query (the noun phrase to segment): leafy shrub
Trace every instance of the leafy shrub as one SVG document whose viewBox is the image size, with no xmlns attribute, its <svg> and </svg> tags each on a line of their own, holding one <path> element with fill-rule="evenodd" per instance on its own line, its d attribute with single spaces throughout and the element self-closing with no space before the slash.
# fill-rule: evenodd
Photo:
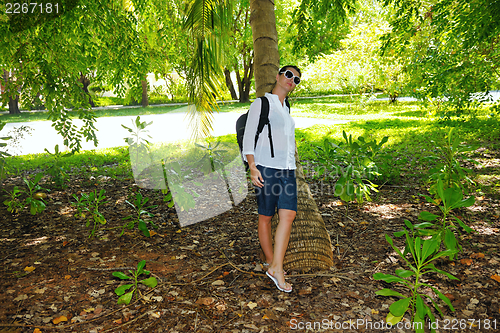
<svg viewBox="0 0 500 333">
<path fill-rule="evenodd" d="M 357 141 L 352 139 L 352 135 L 347 136 L 344 130 L 343 135 L 344 141 L 337 144 L 328 138 L 324 139 L 323 146 L 315 147 L 317 154 L 317 159 L 320 164 L 316 169 L 317 175 L 322 176 L 326 173 L 326 176 L 330 178 L 337 178 L 334 194 L 338 196 L 343 200 L 348 202 L 355 200 L 361 204 L 364 200 L 371 201 L 370 192 L 373 191 L 377 192 L 377 185 L 373 183 L 376 177 L 380 175 L 374 160 L 380 151 L 383 145 L 388 141 L 388 137 L 384 137 L 378 144 L 376 140 L 368 141 L 362 136 L 358 137 Z"/>
<path fill-rule="evenodd" d="M 136 271 L 129 270 L 129 273 L 133 275 L 130 277 L 125 274 L 121 272 L 113 272 L 112 275 L 119 278 L 123 280 L 133 280 L 133 284 L 127 284 L 120 286 L 115 289 L 115 292 L 119 297 L 117 304 L 123 304 L 128 305 L 132 298 L 134 293 L 137 289 L 139 283 L 151 288 L 155 288 L 158 282 L 155 277 L 151 277 L 138 281 L 138 277 L 143 274 L 148 275 L 151 273 L 144 269 L 147 261 L 143 260 L 138 263 Z M 133 287 L 132 291 L 125 293 L 128 290 Z"/>
<path fill-rule="evenodd" d="M 384 296 L 394 296 L 402 298 L 391 304 L 389 308 L 389 312 L 386 318 L 386 322 L 395 325 L 400 322 L 406 312 L 410 312 L 413 321 L 417 326 L 416 332 L 424 332 L 425 322 L 427 316 L 433 324 L 435 319 L 430 307 L 424 302 L 424 298 L 428 298 L 442 317 L 443 313 L 437 303 L 426 293 L 420 293 L 421 286 L 432 289 L 445 304 L 453 311 L 455 311 L 449 299 L 436 288 L 429 284 L 423 282 L 423 276 L 430 273 L 437 273 L 442 274 L 453 280 L 459 279 L 450 274 L 435 267 L 432 262 L 441 257 L 454 255 L 456 250 L 447 250 L 438 252 L 440 244 L 438 240 L 433 238 L 424 240 L 419 237 L 410 237 L 408 230 L 403 231 L 406 238 L 406 245 L 405 252 L 411 253 L 412 261 L 408 260 L 405 255 L 394 244 L 392 239 L 387 235 L 384 236 L 394 250 L 404 261 L 409 270 L 399 268 L 395 270 L 396 275 L 376 273 L 372 276 L 376 280 L 380 280 L 390 283 L 396 283 L 409 290 L 409 294 L 405 295 L 397 291 L 385 288 L 376 292 L 377 295 Z"/>
<path fill-rule="evenodd" d="M 94 236 L 98 225 L 102 225 L 106 224 L 106 220 L 103 215 L 99 211 L 100 206 L 105 203 L 105 190 L 102 188 L 98 194 L 96 189 L 88 194 L 83 192 L 79 198 L 75 193 L 73 196 L 76 200 L 76 202 L 72 202 L 72 205 L 76 206 L 79 214 L 75 214 L 75 218 L 79 216 L 83 218 L 87 218 L 86 227 L 89 227 L 91 222 L 93 222 L 93 229 L 89 235 L 89 239 Z M 90 216 L 86 217 L 88 213 Z"/>
</svg>

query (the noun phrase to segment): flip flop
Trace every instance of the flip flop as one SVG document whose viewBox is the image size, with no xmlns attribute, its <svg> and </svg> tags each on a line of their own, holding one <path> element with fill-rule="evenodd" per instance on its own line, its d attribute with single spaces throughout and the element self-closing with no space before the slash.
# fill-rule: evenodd
<svg viewBox="0 0 500 333">
<path fill-rule="evenodd" d="M 264 263 L 266 262 L 262 263 L 263 266 L 267 268 L 268 268 L 270 264 L 268 263 Z M 284 275 L 287 275 L 287 272 L 283 270 Z"/>
<path fill-rule="evenodd" d="M 292 288 L 288 290 L 283 288 L 280 286 L 278 281 L 274 276 L 269 273 L 269 271 L 266 271 L 266 275 L 274 282 L 278 290 L 288 293 L 292 292 L 293 289 Z M 285 283 L 286 285 L 286 282 Z"/>
</svg>

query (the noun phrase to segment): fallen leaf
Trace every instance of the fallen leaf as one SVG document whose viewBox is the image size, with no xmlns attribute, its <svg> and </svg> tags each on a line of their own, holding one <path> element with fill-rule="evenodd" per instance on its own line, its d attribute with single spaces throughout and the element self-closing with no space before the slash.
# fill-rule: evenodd
<svg viewBox="0 0 500 333">
<path fill-rule="evenodd" d="M 28 296 L 24 294 L 25 295 L 20 295 L 13 300 L 15 301 L 22 301 L 28 299 Z"/>
<path fill-rule="evenodd" d="M 256 325 L 252 324 L 244 324 L 243 326 L 247 328 L 255 330 L 259 330 L 259 329 Z"/>
<path fill-rule="evenodd" d="M 67 241 L 63 241 L 63 247 L 69 244 L 69 242 Z"/>
<path fill-rule="evenodd" d="M 71 279 L 71 276 L 69 275 L 65 275 L 65 279 L 67 280 Z"/>
<path fill-rule="evenodd" d="M 212 285 L 216 286 L 220 286 L 224 285 L 224 281 L 222 280 L 217 280 L 213 282 L 212 281 Z"/>
<path fill-rule="evenodd" d="M 156 232 L 152 230 L 150 232 L 149 230 L 150 236 L 150 237 L 154 237 L 152 236 L 157 235 L 157 232 Z"/>
<path fill-rule="evenodd" d="M 374 309 L 371 309 L 372 316 L 374 314 L 379 314 L 379 311 Z"/>
<path fill-rule="evenodd" d="M 486 256 L 482 253 L 475 253 L 470 256 L 470 257 L 474 259 L 480 259 L 485 257 Z"/>
<path fill-rule="evenodd" d="M 197 304 L 204 305 L 209 305 L 213 303 L 214 301 L 215 303 L 215 299 L 211 297 L 205 297 L 207 298 L 202 298 L 198 299 L 195 303 Z"/>
<path fill-rule="evenodd" d="M 24 268 L 24 271 L 29 272 L 31 272 L 35 270 L 35 267 L 31 266 L 28 267 L 28 266 Z"/>
<path fill-rule="evenodd" d="M 47 288 L 45 287 L 43 288 L 37 288 L 33 291 L 35 292 L 33 293 L 42 294 L 46 291 Z"/>
<path fill-rule="evenodd" d="M 54 319 L 53 322 L 56 325 L 60 323 L 61 322 L 69 321 L 68 320 L 66 316 L 61 316 L 59 317 Z"/>
<path fill-rule="evenodd" d="M 492 279 L 500 283 L 500 276 L 496 274 L 492 275 L 494 276 L 491 276 Z"/>
<path fill-rule="evenodd" d="M 361 224 L 370 224 L 366 221 L 362 221 L 362 222 L 359 223 Z"/>
<path fill-rule="evenodd" d="M 258 304 L 254 302 L 252 302 L 251 301 L 246 305 L 251 309 L 255 309 L 253 308 L 257 307 Z"/>
<path fill-rule="evenodd" d="M 473 260 L 471 259 L 462 259 L 461 258 L 460 263 L 463 264 L 470 266 L 473 262 Z"/>
<path fill-rule="evenodd" d="M 223 272 L 223 276 L 226 276 L 230 274 L 229 272 Z"/>
<path fill-rule="evenodd" d="M 40 329 L 36 328 L 35 329 L 33 332 L 34 333 L 41 333 Z"/>
<path fill-rule="evenodd" d="M 234 239 L 231 243 L 230 241 L 229 247 L 233 247 L 233 246 L 235 242 L 235 241 Z"/>
</svg>

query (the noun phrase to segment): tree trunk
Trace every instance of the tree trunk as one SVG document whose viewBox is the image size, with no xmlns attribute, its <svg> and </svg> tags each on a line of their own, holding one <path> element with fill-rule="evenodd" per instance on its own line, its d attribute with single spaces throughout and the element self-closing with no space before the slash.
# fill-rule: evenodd
<svg viewBox="0 0 500 333">
<path fill-rule="evenodd" d="M 333 264 L 333 255 L 331 241 L 322 217 L 311 193 L 308 185 L 305 180 L 303 169 L 301 165 L 296 151 L 295 155 L 296 161 L 296 170 L 298 201 L 298 209 L 296 217 L 293 223 L 289 244 L 284 259 L 284 270 L 299 270 L 312 268 L 329 269 Z M 273 235 L 279 221 L 278 214 L 275 214 L 272 219 Z"/>
<path fill-rule="evenodd" d="M 296 150 L 296 167 L 298 198 L 298 212 L 292 227 L 291 235 L 284 261 L 284 269 L 301 269 L 314 268 L 329 269 L 333 264 L 333 257 L 331 241 L 322 218 L 304 177 Z M 252 28 L 254 47 L 254 66 L 257 97 L 263 96 L 265 92 L 271 91 L 276 79 L 276 75 L 279 69 L 279 59 L 278 42 L 273 2 L 266 0 L 250 0 L 251 15 L 250 20 Z M 273 225 L 276 226 L 278 221 L 276 214 L 273 218 Z"/>
<path fill-rule="evenodd" d="M 232 99 L 234 100 L 238 99 L 238 97 L 234 88 L 234 85 L 231 78 L 229 69 L 225 68 L 224 71 L 226 83 L 226 85 L 228 88 L 230 92 L 231 96 Z"/>
<path fill-rule="evenodd" d="M 79 79 L 78 80 L 81 84 L 82 82 L 84 92 L 88 95 L 89 99 L 89 103 L 91 107 L 95 107 L 95 103 L 93 102 L 92 98 L 88 89 L 88 87 L 90 84 L 91 83 L 89 78 L 85 75 L 83 73 L 79 74 L 81 75 Z"/>
<path fill-rule="evenodd" d="M 276 22 L 274 8 L 274 3 L 268 0 L 250 0 L 250 7 L 251 11 L 250 22 L 252 28 L 252 32 L 254 49 L 254 71 L 256 87 L 256 97 L 260 97 L 271 90 L 276 80 L 276 74 L 279 69 L 279 62 L 278 39 L 276 27 Z"/>
<path fill-rule="evenodd" d="M 9 95 L 9 100 L 8 104 L 9 108 L 9 114 L 19 114 L 21 113 L 19 107 L 19 96 L 18 94 L 13 97 Z M 9 81 L 11 81 L 10 77 L 10 73 L 4 69 L 3 74 L 3 80 L 5 84 L 5 87 L 10 86 Z M 1 93 L 6 93 L 9 91 L 5 88 L 3 88 Z"/>
<path fill-rule="evenodd" d="M 148 84 L 147 80 L 143 80 L 141 81 L 142 87 L 142 102 L 141 100 L 142 107 L 146 107 L 149 105 L 148 94 Z"/>
<path fill-rule="evenodd" d="M 251 58 L 248 65 L 245 66 L 245 74 L 242 96 L 240 96 L 240 100 L 247 102 L 249 101 L 250 90 L 251 86 L 251 81 L 254 74 L 254 68 L 253 70 L 254 65 Z"/>
<path fill-rule="evenodd" d="M 19 107 L 19 95 L 16 95 L 15 98 L 9 97 L 9 103 L 8 101 L 9 109 L 9 114 L 19 114 L 21 113 Z"/>
</svg>

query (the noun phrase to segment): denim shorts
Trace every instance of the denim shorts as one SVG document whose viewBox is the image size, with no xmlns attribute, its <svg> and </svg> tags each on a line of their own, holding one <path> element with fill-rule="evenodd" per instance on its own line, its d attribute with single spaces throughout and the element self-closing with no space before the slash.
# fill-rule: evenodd
<svg viewBox="0 0 500 333">
<path fill-rule="evenodd" d="M 258 208 L 258 214 L 268 216 L 274 216 L 276 209 L 285 209 L 297 211 L 297 187 L 295 170 L 269 168 L 257 165 L 257 169 L 261 172 L 264 186 L 261 188 L 254 186 L 256 193 Z"/>
</svg>

